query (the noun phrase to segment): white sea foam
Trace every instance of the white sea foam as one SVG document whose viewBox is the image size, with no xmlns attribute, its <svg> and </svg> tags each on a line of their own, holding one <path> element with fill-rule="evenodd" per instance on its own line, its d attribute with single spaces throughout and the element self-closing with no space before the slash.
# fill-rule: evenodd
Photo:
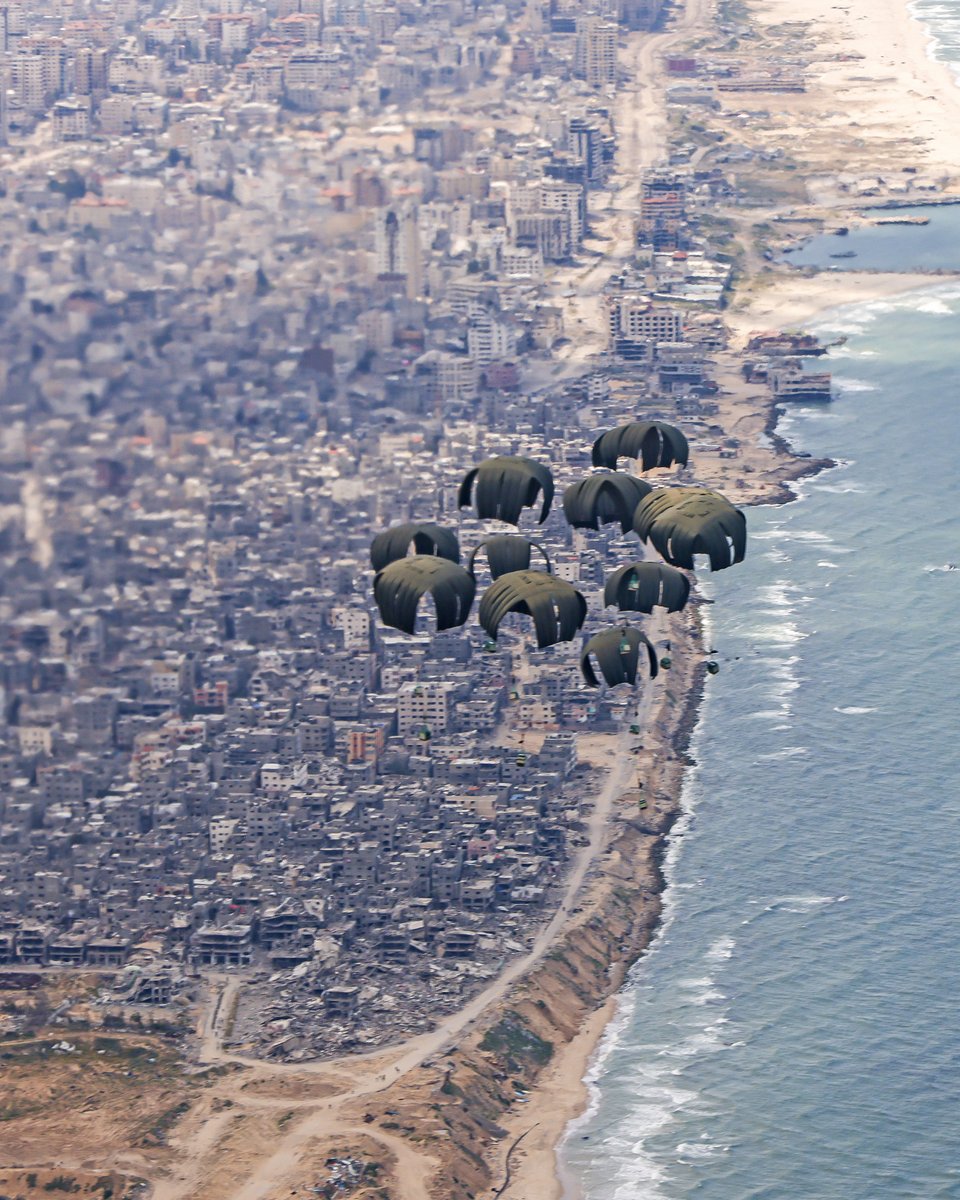
<svg viewBox="0 0 960 1200">
<path fill-rule="evenodd" d="M 867 494 L 869 490 L 866 486 L 858 484 L 831 484 L 819 483 L 817 491 L 833 494 Z"/>
<path fill-rule="evenodd" d="M 706 987 L 711 987 L 715 982 L 711 976 L 705 976 L 707 977 L 690 978 L 678 980 L 677 986 L 686 989 L 702 989 Z"/>
<path fill-rule="evenodd" d="M 689 1003 L 699 1007 L 718 1004 L 726 999 L 726 994 L 716 988 L 708 988 L 694 996 L 690 996 Z M 723 1019 L 718 1024 L 724 1023 Z"/>
<path fill-rule="evenodd" d="M 930 296 L 922 299 L 915 299 L 910 306 L 912 312 L 916 312 L 930 315 L 941 316 L 953 316 L 953 309 L 946 303 L 940 299 Z"/>
<path fill-rule="evenodd" d="M 841 393 L 859 393 L 874 392 L 879 390 L 877 386 L 866 381 L 853 378 L 839 378 L 834 381 L 836 389 Z"/>
<path fill-rule="evenodd" d="M 756 761 L 768 761 L 783 760 L 803 756 L 809 754 L 809 749 L 804 747 L 798 747 L 794 746 L 759 755 Z"/>
<path fill-rule="evenodd" d="M 838 564 L 829 561 L 823 560 L 819 560 L 816 565 L 822 568 L 839 569 Z"/>
<path fill-rule="evenodd" d="M 698 769 L 695 763 L 697 742 L 701 731 L 698 725 L 691 748 L 695 764 L 686 769 L 681 790 L 681 814 L 669 836 L 663 862 L 665 888 L 659 929 L 646 955 L 631 970 L 627 985 L 619 992 L 616 1015 L 607 1026 L 584 1076 L 588 1097 L 586 1109 L 568 1124 L 557 1151 L 560 1174 L 564 1174 L 563 1161 L 567 1145 L 596 1117 L 601 1101 L 600 1080 L 610 1059 L 622 1046 L 635 1014 L 640 990 L 637 985 L 651 957 L 668 942 L 667 931 L 674 918 L 680 894 L 687 889 L 674 885 L 677 860 L 684 835 L 691 830 Z M 628 1118 L 617 1123 L 618 1132 L 632 1129 L 646 1138 L 673 1120 L 673 1114 L 697 1098 L 695 1093 L 649 1086 L 638 1103 L 632 1104 Z M 631 1150 L 617 1176 L 629 1172 L 629 1181 L 615 1188 L 613 1195 L 637 1198 L 636 1181 L 640 1179 L 656 1185 L 665 1175 L 650 1157 L 642 1154 L 643 1142 L 638 1142 Z M 662 1069 L 656 1064 L 655 1053 L 659 1048 L 650 1048 L 637 1068 L 637 1074 L 655 1082 L 662 1077 Z M 656 1189 L 643 1192 L 644 1200 L 658 1200 L 660 1192 Z M 705 614 L 705 627 L 709 629 L 709 615 Z M 564 1184 L 565 1195 L 570 1189 Z M 642 1052 L 644 1047 L 633 1047 Z"/>
<path fill-rule="evenodd" d="M 847 902 L 850 898 L 845 895 L 789 895 L 778 898 L 765 908 L 764 912 L 782 911 L 794 914 L 808 913 L 827 906 Z"/>
<path fill-rule="evenodd" d="M 721 1049 L 724 1045 L 717 1029 L 713 1025 L 690 1035 L 677 1043 L 665 1047 L 659 1051 L 660 1056 L 670 1058 L 691 1058 L 706 1053 L 711 1053 Z"/>
<path fill-rule="evenodd" d="M 718 1143 L 701 1142 L 697 1143 L 685 1142 L 677 1145 L 674 1152 L 680 1157 L 690 1159 L 708 1159 L 728 1154 L 731 1146 Z"/>
<path fill-rule="evenodd" d="M 705 956 L 708 962 L 720 962 L 729 960 L 732 956 L 736 946 L 736 940 L 732 937 L 728 935 L 723 935 L 714 941 L 709 948 Z"/>
<path fill-rule="evenodd" d="M 778 581 L 774 583 L 757 588 L 757 597 L 759 604 L 766 606 L 758 610 L 769 615 L 779 616 L 783 614 L 780 610 L 792 610 L 795 605 L 808 603 L 812 602 L 812 597 L 804 594 L 799 586 L 785 581 Z"/>
<path fill-rule="evenodd" d="M 786 621 L 778 624 L 759 626 L 750 631 L 750 635 L 755 641 L 778 645 L 792 645 L 807 638 L 809 634 L 799 629 L 795 622 Z"/>
<path fill-rule="evenodd" d="M 817 543 L 832 543 L 833 539 L 830 535 L 816 530 L 799 530 L 791 532 L 789 536 L 795 541 Z"/>
<path fill-rule="evenodd" d="M 860 715 L 873 713 L 878 710 L 874 707 L 860 707 L 856 706 L 836 707 L 832 711 L 846 715 Z"/>
</svg>

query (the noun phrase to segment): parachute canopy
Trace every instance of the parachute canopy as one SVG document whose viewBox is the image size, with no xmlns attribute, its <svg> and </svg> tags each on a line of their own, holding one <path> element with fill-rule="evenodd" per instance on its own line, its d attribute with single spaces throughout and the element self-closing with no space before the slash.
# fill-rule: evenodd
<svg viewBox="0 0 960 1200">
<path fill-rule="evenodd" d="M 643 471 L 658 467 L 669 467 L 675 464 L 686 465 L 689 457 L 689 448 L 687 440 L 681 430 L 667 423 L 656 421 L 635 421 L 617 427 L 604 433 L 593 445 L 592 458 L 594 466 L 603 466 L 615 469 L 620 457 L 637 458 Z"/>
<path fill-rule="evenodd" d="M 496 639 L 500 624 L 508 613 L 514 612 L 532 616 L 536 630 L 539 648 L 543 648 L 559 642 L 572 640 L 584 622 L 587 606 L 584 597 L 567 582 L 545 572 L 522 570 L 503 575 L 488 588 L 481 599 L 478 615 L 480 623 L 492 639 Z"/>
<path fill-rule="evenodd" d="M 417 555 L 437 556 L 455 563 L 460 563 L 460 546 L 456 535 L 453 531 L 432 523 L 405 523 L 391 527 L 380 533 L 374 538 L 370 548 L 371 565 L 375 571 L 380 571 L 390 563 L 406 556 L 412 543 Z"/>
<path fill-rule="evenodd" d="M 634 516 L 633 527 L 643 542 L 649 540 L 667 562 L 679 567 L 693 569 L 695 553 L 709 555 L 711 570 L 716 571 L 743 561 L 746 547 L 746 519 L 723 495 L 703 488 L 673 487 L 653 490 L 638 506 Z"/>
<path fill-rule="evenodd" d="M 671 612 L 683 610 L 688 600 L 690 591 L 689 579 L 679 570 L 667 564 L 650 561 L 637 561 L 622 566 L 608 576 L 604 588 L 604 606 L 614 605 L 622 611 L 652 612 L 655 606 L 661 606 Z"/>
<path fill-rule="evenodd" d="M 468 569 L 471 575 L 475 575 L 475 562 L 480 549 L 485 549 L 490 573 L 494 580 L 507 573 L 529 569 L 533 548 L 538 549 L 545 561 L 547 572 L 551 570 L 552 565 L 545 549 L 538 543 L 517 535 L 504 534 L 487 537 L 471 553 L 468 564 Z"/>
<path fill-rule="evenodd" d="M 418 605 L 423 596 L 429 592 L 435 601 L 438 631 L 465 624 L 470 612 L 476 591 L 475 581 L 468 571 L 458 564 L 434 555 L 416 555 L 396 560 L 378 572 L 374 580 L 374 597 L 384 624 L 410 634 L 414 633 Z"/>
<path fill-rule="evenodd" d="M 565 517 L 572 527 L 598 529 L 601 524 L 618 521 L 624 534 L 632 528 L 633 515 L 639 502 L 653 490 L 650 484 L 626 473 L 613 471 L 589 476 L 565 489 L 563 496 L 563 506 Z"/>
<path fill-rule="evenodd" d="M 554 483 L 550 469 L 532 460 L 517 456 L 499 456 L 485 460 L 468 472 L 462 479 L 458 494 L 458 507 L 462 508 L 471 505 L 471 492 L 477 517 L 497 519 L 516 525 L 523 508 L 534 506 L 538 496 L 542 492 L 542 505 L 538 521 L 542 524 L 548 516 L 554 495 Z"/>
<path fill-rule="evenodd" d="M 652 644 L 643 632 L 633 627 L 626 626 L 606 630 L 591 637 L 582 650 L 580 664 L 584 679 L 589 686 L 599 687 L 600 683 L 594 668 L 591 656 L 595 659 L 603 679 L 611 687 L 624 683 L 635 685 L 645 656 L 650 678 L 655 678 L 658 673 L 657 655 Z"/>
</svg>

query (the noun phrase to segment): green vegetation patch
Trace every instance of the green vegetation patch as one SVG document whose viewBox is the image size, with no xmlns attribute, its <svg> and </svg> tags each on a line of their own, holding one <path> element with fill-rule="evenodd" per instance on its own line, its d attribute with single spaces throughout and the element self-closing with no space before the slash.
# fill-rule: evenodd
<svg viewBox="0 0 960 1200">
<path fill-rule="evenodd" d="M 554 1049 L 553 1043 L 541 1038 L 526 1025 L 520 1015 L 510 1010 L 495 1026 L 488 1030 L 480 1044 L 480 1049 L 489 1052 L 518 1061 L 528 1061 L 542 1067 L 551 1059 Z"/>
</svg>

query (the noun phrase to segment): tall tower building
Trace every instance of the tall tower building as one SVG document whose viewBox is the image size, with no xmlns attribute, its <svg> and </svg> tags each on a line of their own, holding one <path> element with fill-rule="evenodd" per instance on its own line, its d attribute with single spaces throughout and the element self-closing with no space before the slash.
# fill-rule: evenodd
<svg viewBox="0 0 960 1200">
<path fill-rule="evenodd" d="M 9 144 L 9 118 L 8 85 L 7 74 L 4 65 L 0 62 L 0 146 L 5 146 Z"/>
<path fill-rule="evenodd" d="M 377 275 L 401 275 L 406 277 L 406 294 L 409 299 L 415 299 L 422 295 L 423 270 L 417 210 L 414 205 L 402 207 L 391 207 L 377 212 L 375 222 L 375 255 Z"/>
<path fill-rule="evenodd" d="M 89 95 L 106 91 L 108 86 L 108 69 L 109 63 L 108 52 L 102 48 L 81 47 L 76 53 L 74 63 L 74 82 L 75 90 L 78 95 Z"/>
<path fill-rule="evenodd" d="M 574 62 L 574 75 L 584 79 L 592 86 L 601 86 L 617 84 L 617 46 L 618 30 L 616 25 L 604 22 L 597 17 L 578 18 Z"/>
</svg>

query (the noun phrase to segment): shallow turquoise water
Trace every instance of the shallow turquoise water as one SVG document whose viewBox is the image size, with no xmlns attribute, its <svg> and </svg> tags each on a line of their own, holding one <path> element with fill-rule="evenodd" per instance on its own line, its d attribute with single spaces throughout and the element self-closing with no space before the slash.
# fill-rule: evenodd
<svg viewBox="0 0 960 1200">
<path fill-rule="evenodd" d="M 687 787 L 689 813 L 670 849 L 667 923 L 653 951 L 636 969 L 595 1067 L 592 1112 L 569 1133 L 563 1157 L 571 1178 L 590 1200 L 762 1200 L 875 1200 L 960 1196 L 960 1024 L 960 900 L 960 572 L 942 569 L 960 561 L 960 288 L 947 286 L 898 302 L 878 303 L 833 315 L 819 332 L 850 338 L 829 360 L 841 391 L 833 406 L 792 408 L 779 428 L 797 448 L 842 460 L 839 467 L 805 483 L 797 504 L 749 511 L 750 541 L 746 563 L 706 579 L 722 673 L 711 681 Z"/>
</svg>

